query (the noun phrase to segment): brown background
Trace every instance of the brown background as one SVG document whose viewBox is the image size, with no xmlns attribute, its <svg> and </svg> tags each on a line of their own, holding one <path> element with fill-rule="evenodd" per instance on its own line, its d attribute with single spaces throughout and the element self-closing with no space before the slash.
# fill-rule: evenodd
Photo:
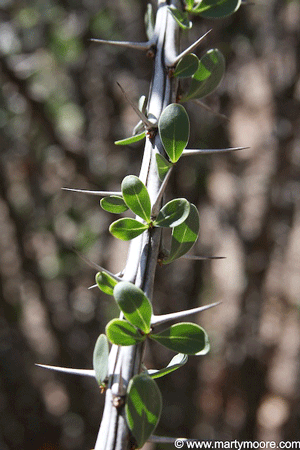
<svg viewBox="0 0 300 450">
<path fill-rule="evenodd" d="M 24 1 L 2 0 L 0 7 L 0 314 L 0 450 L 85 450 L 93 447 L 102 411 L 103 398 L 93 380 L 52 373 L 34 366 L 34 362 L 91 369 L 93 344 L 109 319 L 117 314 L 112 299 L 96 290 L 86 290 L 94 281 L 95 272 L 74 253 L 74 247 L 93 261 L 117 272 L 123 268 L 127 245 L 112 238 L 106 230 L 114 217 L 100 209 L 98 198 L 61 191 L 61 187 L 119 190 L 122 178 L 127 174 L 138 174 L 142 153 L 142 144 L 116 148 L 113 141 L 130 135 L 137 119 L 116 85 L 118 81 L 135 102 L 148 91 L 152 64 L 142 52 L 113 48 L 90 42 L 91 37 L 145 41 L 143 19 L 146 3 L 141 1 L 47 0 Z M 211 27 L 212 31 L 197 52 L 199 58 L 207 48 L 217 47 L 224 53 L 227 63 L 226 75 L 218 91 L 204 101 L 215 110 L 227 115 L 229 122 L 191 103 L 186 105 L 191 121 L 190 148 L 222 148 L 228 146 L 250 146 L 247 150 L 226 155 L 186 158 L 175 168 L 168 197 L 185 197 L 198 206 L 201 222 L 200 239 L 193 250 L 194 254 L 224 256 L 223 260 L 193 262 L 181 260 L 158 270 L 154 300 L 155 313 L 164 313 L 222 300 L 220 306 L 197 317 L 197 322 L 205 327 L 211 339 L 211 353 L 205 357 L 193 358 L 180 371 L 158 381 L 164 397 L 164 409 L 157 433 L 199 439 L 240 440 L 299 440 L 299 400 L 300 188 L 300 77 L 300 3 L 296 0 L 256 0 L 254 5 L 245 5 L 232 17 L 216 22 L 196 18 L 194 28 L 181 39 L 183 49 Z M 172 354 L 152 346 L 147 356 L 148 368 L 159 368 L 168 363 Z"/>
</svg>

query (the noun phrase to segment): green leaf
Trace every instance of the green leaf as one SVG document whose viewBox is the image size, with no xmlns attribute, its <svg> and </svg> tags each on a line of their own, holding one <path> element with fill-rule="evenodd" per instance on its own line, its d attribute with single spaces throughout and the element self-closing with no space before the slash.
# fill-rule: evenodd
<svg viewBox="0 0 300 450">
<path fill-rule="evenodd" d="M 103 271 L 98 273 L 97 273 L 95 278 L 98 286 L 100 290 L 109 295 L 113 295 L 113 290 L 117 282 L 115 279 L 105 272 Z"/>
<path fill-rule="evenodd" d="M 147 189 L 141 180 L 137 177 L 133 175 L 129 175 L 124 178 L 121 186 L 122 194 L 125 202 L 130 209 L 136 214 L 148 223 L 152 222 L 151 221 L 150 217 L 151 215 L 151 203 L 149 195 Z"/>
<path fill-rule="evenodd" d="M 147 7 L 144 20 L 145 20 L 145 23 L 146 33 L 149 41 L 152 37 L 154 32 L 154 26 L 155 22 L 153 12 L 153 8 L 151 3 L 149 3 L 148 2 Z"/>
<path fill-rule="evenodd" d="M 172 232 L 171 247 L 170 253 L 168 257 L 163 260 L 163 264 L 168 264 L 187 253 L 193 246 L 198 237 L 199 229 L 199 214 L 194 204 L 190 204 L 190 211 L 188 216 L 183 223 L 173 228 Z"/>
<path fill-rule="evenodd" d="M 222 18 L 228 16 L 232 14 L 238 10 L 243 0 L 203 0 L 194 8 L 190 11 L 195 14 L 199 14 L 203 17 L 208 18 L 214 18 L 212 19 Z"/>
<path fill-rule="evenodd" d="M 181 58 L 176 67 L 174 74 L 175 77 L 182 78 L 191 77 L 197 71 L 199 64 L 199 60 L 197 56 L 191 53 L 186 55 Z"/>
<path fill-rule="evenodd" d="M 112 344 L 125 346 L 134 345 L 146 339 L 146 335 L 143 336 L 134 326 L 125 320 L 119 319 L 112 319 L 106 326 L 106 334 L 108 338 Z"/>
<path fill-rule="evenodd" d="M 100 202 L 100 205 L 105 211 L 117 214 L 119 214 L 127 210 L 128 210 L 128 206 L 125 203 L 122 197 L 114 195 L 111 196 L 102 198 Z"/>
<path fill-rule="evenodd" d="M 188 142 L 190 129 L 189 118 L 183 106 L 178 104 L 169 104 L 164 110 L 161 115 L 158 123 L 158 127 L 161 139 L 166 152 L 171 162 L 176 164 Z"/>
<path fill-rule="evenodd" d="M 126 420 L 129 428 L 136 441 L 138 449 L 139 447 L 140 449 L 153 433 L 157 425 L 160 418 L 162 407 L 162 400 L 160 391 L 155 381 L 150 376 L 145 373 L 142 373 L 133 377 L 128 384 L 127 397 L 125 407 Z"/>
<path fill-rule="evenodd" d="M 99 386 L 103 385 L 108 373 L 108 367 L 109 347 L 107 338 L 104 334 L 100 334 L 96 342 L 93 354 L 93 367 L 95 371 L 95 376 Z"/>
<path fill-rule="evenodd" d="M 119 239 L 127 241 L 132 239 L 138 236 L 148 229 L 148 225 L 146 225 L 134 219 L 128 218 L 121 218 L 114 222 L 110 225 L 109 230 L 113 236 Z"/>
<path fill-rule="evenodd" d="M 170 362 L 167 367 L 157 370 L 147 370 L 148 374 L 154 379 L 162 377 L 176 370 L 182 366 L 187 362 L 188 358 L 188 356 L 184 354 L 180 354 L 175 355 Z"/>
<path fill-rule="evenodd" d="M 168 162 L 163 156 L 158 153 L 156 155 L 156 159 L 159 177 L 161 181 L 162 181 L 169 170 L 172 166 L 172 163 Z"/>
<path fill-rule="evenodd" d="M 223 77 L 225 70 L 225 61 L 224 57 L 221 52 L 217 49 L 211 49 L 201 58 L 198 70 L 194 74 L 187 96 L 181 100 L 184 101 L 194 98 L 202 98 L 213 92 L 217 88 L 221 81 Z"/>
<path fill-rule="evenodd" d="M 122 281 L 117 284 L 114 289 L 114 297 L 125 317 L 130 323 L 147 334 L 150 332 L 150 325 L 152 313 L 152 307 L 150 302 L 142 290 L 130 282 Z"/>
<path fill-rule="evenodd" d="M 191 323 L 179 323 L 172 326 L 158 334 L 151 334 L 150 337 L 166 347 L 176 352 L 187 354 L 195 354 L 201 351 L 206 347 L 207 343 L 207 336 L 205 331 L 198 325 Z"/>
<path fill-rule="evenodd" d="M 145 138 L 146 134 L 144 130 L 143 132 L 140 133 L 124 139 L 113 142 L 116 144 L 114 145 L 128 145 L 139 141 Z"/>
<path fill-rule="evenodd" d="M 185 0 L 186 8 L 187 11 L 191 11 L 192 7 L 193 9 L 194 4 L 194 0 Z"/>
<path fill-rule="evenodd" d="M 181 11 L 173 6 L 172 7 L 168 7 L 168 8 L 171 13 L 173 17 L 181 28 L 184 29 L 191 29 L 192 27 L 192 23 L 189 19 L 187 12 L 185 12 Z"/>
<path fill-rule="evenodd" d="M 175 199 L 169 202 L 165 205 L 163 207 L 160 211 L 155 221 L 154 222 L 154 226 L 165 227 L 175 227 L 181 224 L 188 217 L 190 209 L 190 204 L 184 197 L 179 199 Z"/>
</svg>

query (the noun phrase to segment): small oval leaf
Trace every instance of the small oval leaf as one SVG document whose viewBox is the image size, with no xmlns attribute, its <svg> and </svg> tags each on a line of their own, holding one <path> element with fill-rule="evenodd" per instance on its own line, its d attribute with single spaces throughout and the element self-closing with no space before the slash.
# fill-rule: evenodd
<svg viewBox="0 0 300 450">
<path fill-rule="evenodd" d="M 150 325 L 152 313 L 152 307 L 150 302 L 142 290 L 130 282 L 123 281 L 118 283 L 115 287 L 114 292 L 114 297 L 125 317 L 130 323 L 141 330 L 147 334 L 150 332 Z"/>
<path fill-rule="evenodd" d="M 190 208 L 190 203 L 186 199 L 183 198 L 179 199 L 175 199 L 169 202 L 165 205 L 163 207 L 160 211 L 154 223 L 155 226 L 164 227 L 175 227 L 179 225 L 186 220 L 189 214 Z"/>
<path fill-rule="evenodd" d="M 122 218 L 110 224 L 109 230 L 113 236 L 117 237 L 117 238 L 125 241 L 133 239 L 141 234 L 148 229 L 148 225 L 146 225 L 134 219 L 128 218 Z"/>
<path fill-rule="evenodd" d="M 171 247 L 170 253 L 168 257 L 163 260 L 163 264 L 168 264 L 179 258 L 188 252 L 192 248 L 198 237 L 199 229 L 199 214 L 197 209 L 194 204 L 190 204 L 190 211 L 188 216 L 183 223 L 173 228 L 172 232 Z"/>
<path fill-rule="evenodd" d="M 181 28 L 184 29 L 191 29 L 192 25 L 192 23 L 189 19 L 187 12 L 183 12 L 181 11 L 177 8 L 173 6 L 171 6 L 168 8 L 171 13 L 173 17 Z"/>
<path fill-rule="evenodd" d="M 124 201 L 122 197 L 113 195 L 111 196 L 102 198 L 100 202 L 100 206 L 106 211 L 112 213 L 119 214 L 128 210 L 128 207 Z"/>
<path fill-rule="evenodd" d="M 191 12 L 196 14 L 200 14 L 202 17 L 215 19 L 222 18 L 228 16 L 232 14 L 238 10 L 243 0 L 203 0 L 194 8 L 193 8 Z"/>
<path fill-rule="evenodd" d="M 125 320 L 119 319 L 112 319 L 106 326 L 106 334 L 108 338 L 112 344 L 125 346 L 134 345 L 145 340 L 146 336 L 144 336 L 131 324 Z"/>
<path fill-rule="evenodd" d="M 191 323 L 181 323 L 173 325 L 164 331 L 157 334 L 151 334 L 150 337 L 166 347 L 176 352 L 187 354 L 195 354 L 201 351 L 206 347 L 207 343 L 207 335 L 203 328 L 198 325 Z"/>
<path fill-rule="evenodd" d="M 188 358 L 188 356 L 184 354 L 176 354 L 172 359 L 168 365 L 168 366 L 162 369 L 157 370 L 151 369 L 153 370 L 147 370 L 148 374 L 154 379 L 162 377 L 176 370 L 181 367 L 187 362 Z"/>
<path fill-rule="evenodd" d="M 113 291 L 115 286 L 118 282 L 112 277 L 108 274 L 106 272 L 102 271 L 102 272 L 97 273 L 95 279 L 98 286 L 101 291 L 109 295 L 113 295 Z"/>
<path fill-rule="evenodd" d="M 165 108 L 160 117 L 158 124 L 159 133 L 165 150 L 171 162 L 176 164 L 188 142 L 190 129 L 189 118 L 183 106 L 178 104 L 170 104 Z"/>
<path fill-rule="evenodd" d="M 103 385 L 108 373 L 108 367 L 109 347 L 107 338 L 104 334 L 100 334 L 96 342 L 93 354 L 93 367 L 95 371 L 95 376 L 99 386 Z"/>
<path fill-rule="evenodd" d="M 129 175 L 124 178 L 121 186 L 122 194 L 125 202 L 130 209 L 136 214 L 148 223 L 150 223 L 151 207 L 151 203 L 148 191 L 142 181 L 137 177 L 133 175 Z"/>
<path fill-rule="evenodd" d="M 146 134 L 146 132 L 144 131 L 140 133 L 139 133 L 127 138 L 113 142 L 116 144 L 114 145 L 128 145 L 139 141 L 145 138 Z"/>
<path fill-rule="evenodd" d="M 211 49 L 200 59 L 200 63 L 198 69 L 193 76 L 191 84 L 187 96 L 181 100 L 184 101 L 194 98 L 202 98 L 210 94 L 217 88 L 221 81 L 225 72 L 225 61 L 224 57 L 221 52 L 217 49 Z"/>
<path fill-rule="evenodd" d="M 197 56 L 193 54 L 187 54 L 181 58 L 176 67 L 174 74 L 175 77 L 182 78 L 191 77 L 197 71 L 199 64 L 199 60 Z"/>
<path fill-rule="evenodd" d="M 129 428 L 136 441 L 138 449 L 142 447 L 152 434 L 158 423 L 160 418 L 162 407 L 162 400 L 160 391 L 155 381 L 150 376 L 145 373 L 142 373 L 133 377 L 128 384 L 127 397 L 125 407 L 126 420 Z"/>
<path fill-rule="evenodd" d="M 172 163 L 168 162 L 163 156 L 158 153 L 156 155 L 156 159 L 159 177 L 162 182 L 165 176 L 172 166 Z"/>
</svg>

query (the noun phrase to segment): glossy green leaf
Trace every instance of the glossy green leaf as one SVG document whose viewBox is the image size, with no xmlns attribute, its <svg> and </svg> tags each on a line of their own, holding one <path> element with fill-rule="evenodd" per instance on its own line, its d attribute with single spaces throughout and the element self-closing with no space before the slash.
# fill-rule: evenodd
<svg viewBox="0 0 300 450">
<path fill-rule="evenodd" d="M 98 338 L 96 342 L 93 354 L 93 367 L 95 371 L 96 380 L 100 386 L 103 385 L 108 373 L 108 364 L 109 350 L 109 346 L 107 338 L 103 333 Z"/>
<path fill-rule="evenodd" d="M 142 290 L 130 282 L 122 281 L 117 284 L 114 289 L 114 297 L 125 317 L 130 323 L 147 334 L 150 332 L 150 325 L 152 313 L 152 307 L 150 302 Z"/>
<path fill-rule="evenodd" d="M 192 77 L 197 70 L 199 65 L 199 60 L 197 56 L 191 53 L 186 55 L 181 58 L 176 67 L 174 74 L 174 76 L 180 78 Z"/>
<path fill-rule="evenodd" d="M 172 165 L 173 164 L 168 161 L 161 155 L 157 153 L 156 155 L 156 159 L 159 177 L 161 181 L 162 181 L 169 170 L 172 166 Z"/>
<path fill-rule="evenodd" d="M 110 225 L 109 230 L 111 234 L 119 239 L 127 241 L 132 239 L 138 236 L 148 229 L 148 225 L 146 225 L 134 219 L 128 218 L 121 218 L 114 222 Z"/>
<path fill-rule="evenodd" d="M 107 273 L 103 271 L 98 273 L 97 273 L 95 278 L 98 286 L 101 291 L 109 295 L 113 295 L 113 291 L 115 286 L 117 283 L 117 281 Z"/>
<path fill-rule="evenodd" d="M 191 323 L 178 323 L 161 332 L 157 334 L 151 334 L 150 337 L 166 347 L 176 352 L 187 354 L 195 354 L 201 351 L 205 348 L 207 340 L 207 336 L 205 331 L 198 325 Z"/>
<path fill-rule="evenodd" d="M 188 356 L 184 354 L 176 354 L 172 359 L 168 365 L 168 366 L 162 369 L 156 370 L 149 370 L 147 371 L 150 376 L 154 379 L 162 377 L 176 370 L 181 367 L 187 362 L 188 358 Z"/>
<path fill-rule="evenodd" d="M 150 376 L 145 373 L 140 374 L 135 376 L 129 381 L 125 409 L 126 420 L 129 428 L 137 443 L 137 448 L 141 448 L 153 433 L 159 421 L 162 408 L 162 399 L 160 391 L 155 381 Z"/>
<path fill-rule="evenodd" d="M 243 0 L 202 0 L 196 7 L 192 9 L 192 13 L 199 14 L 203 17 L 216 19 L 225 17 L 230 15 L 237 11 L 241 4 Z"/>
<path fill-rule="evenodd" d="M 213 92 L 217 88 L 221 81 L 223 77 L 225 70 L 225 61 L 224 57 L 221 52 L 217 49 L 211 49 L 200 59 L 200 63 L 198 69 L 193 76 L 191 84 L 187 96 L 181 100 L 184 101 L 194 98 L 202 98 Z"/>
<path fill-rule="evenodd" d="M 184 197 L 179 199 L 175 199 L 169 202 L 165 205 L 163 207 L 160 211 L 154 223 L 155 226 L 164 227 L 175 227 L 179 225 L 186 220 L 189 214 L 190 208 L 190 204 Z"/>
<path fill-rule="evenodd" d="M 178 104 L 170 104 L 165 108 L 160 117 L 158 124 L 159 133 L 165 150 L 171 162 L 176 164 L 188 142 L 190 129 L 189 118 L 183 106 Z"/>
<path fill-rule="evenodd" d="M 131 324 L 125 320 L 119 319 L 112 319 L 106 326 L 106 334 L 108 338 L 112 344 L 125 346 L 134 345 L 145 340 L 146 336 L 141 334 L 136 327 Z"/>
<path fill-rule="evenodd" d="M 128 145 L 139 141 L 145 138 L 146 134 L 144 130 L 143 132 L 139 133 L 127 138 L 121 140 L 115 141 L 115 145 Z"/>
<path fill-rule="evenodd" d="M 196 241 L 198 237 L 199 229 L 199 214 L 194 204 L 190 204 L 190 211 L 188 216 L 183 223 L 173 228 L 172 232 L 171 247 L 169 256 L 165 259 L 163 261 L 164 264 L 168 264 L 187 253 L 193 246 Z"/>
<path fill-rule="evenodd" d="M 149 41 L 152 37 L 153 36 L 155 23 L 154 17 L 152 4 L 150 3 L 148 3 L 145 15 L 145 23 L 146 33 Z"/>
<path fill-rule="evenodd" d="M 192 27 L 192 23 L 189 19 L 187 12 L 183 12 L 173 6 L 168 8 L 174 18 L 178 24 L 182 29 L 191 29 Z"/>
<path fill-rule="evenodd" d="M 122 197 L 114 195 L 111 196 L 102 198 L 100 202 L 100 206 L 106 211 L 112 213 L 119 214 L 127 210 L 128 210 L 128 206 L 125 203 Z"/>
<path fill-rule="evenodd" d="M 122 194 L 125 202 L 130 209 L 136 214 L 148 223 L 150 223 L 151 209 L 151 203 L 149 195 L 147 189 L 141 180 L 137 176 L 133 175 L 127 175 L 123 180 L 121 186 Z"/>
</svg>

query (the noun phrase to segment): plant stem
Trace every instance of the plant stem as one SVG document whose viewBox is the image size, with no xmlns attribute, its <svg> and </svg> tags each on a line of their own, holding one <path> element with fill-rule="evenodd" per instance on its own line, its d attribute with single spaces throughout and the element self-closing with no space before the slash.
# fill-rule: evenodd
<svg viewBox="0 0 300 450">
<path fill-rule="evenodd" d="M 135 346 L 123 347 L 112 346 L 109 359 L 109 383 L 106 395 L 104 411 L 100 428 L 94 450 L 132 450 L 134 446 L 126 421 L 122 400 L 125 393 L 120 390 L 120 374 L 122 378 L 122 388 L 126 389 L 131 378 L 140 372 L 144 345 L 140 344 Z M 153 74 L 148 103 L 148 116 L 158 118 L 166 106 L 174 101 L 176 97 L 176 80 L 169 78 L 167 71 L 168 61 L 172 61 L 176 58 L 179 28 L 176 22 L 168 10 L 168 6 L 165 1 L 159 0 L 153 42 L 156 47 Z M 154 279 L 162 231 L 158 228 L 154 228 L 131 241 L 124 273 L 123 280 L 130 281 L 143 290 L 146 296 L 151 300 L 152 296 Z M 157 133 L 153 138 L 147 137 L 145 146 L 144 155 L 140 172 L 140 179 L 146 184 L 153 205 L 155 201 L 161 185 L 158 175 L 155 154 L 159 153 L 164 155 L 164 150 L 159 136 Z"/>
</svg>

